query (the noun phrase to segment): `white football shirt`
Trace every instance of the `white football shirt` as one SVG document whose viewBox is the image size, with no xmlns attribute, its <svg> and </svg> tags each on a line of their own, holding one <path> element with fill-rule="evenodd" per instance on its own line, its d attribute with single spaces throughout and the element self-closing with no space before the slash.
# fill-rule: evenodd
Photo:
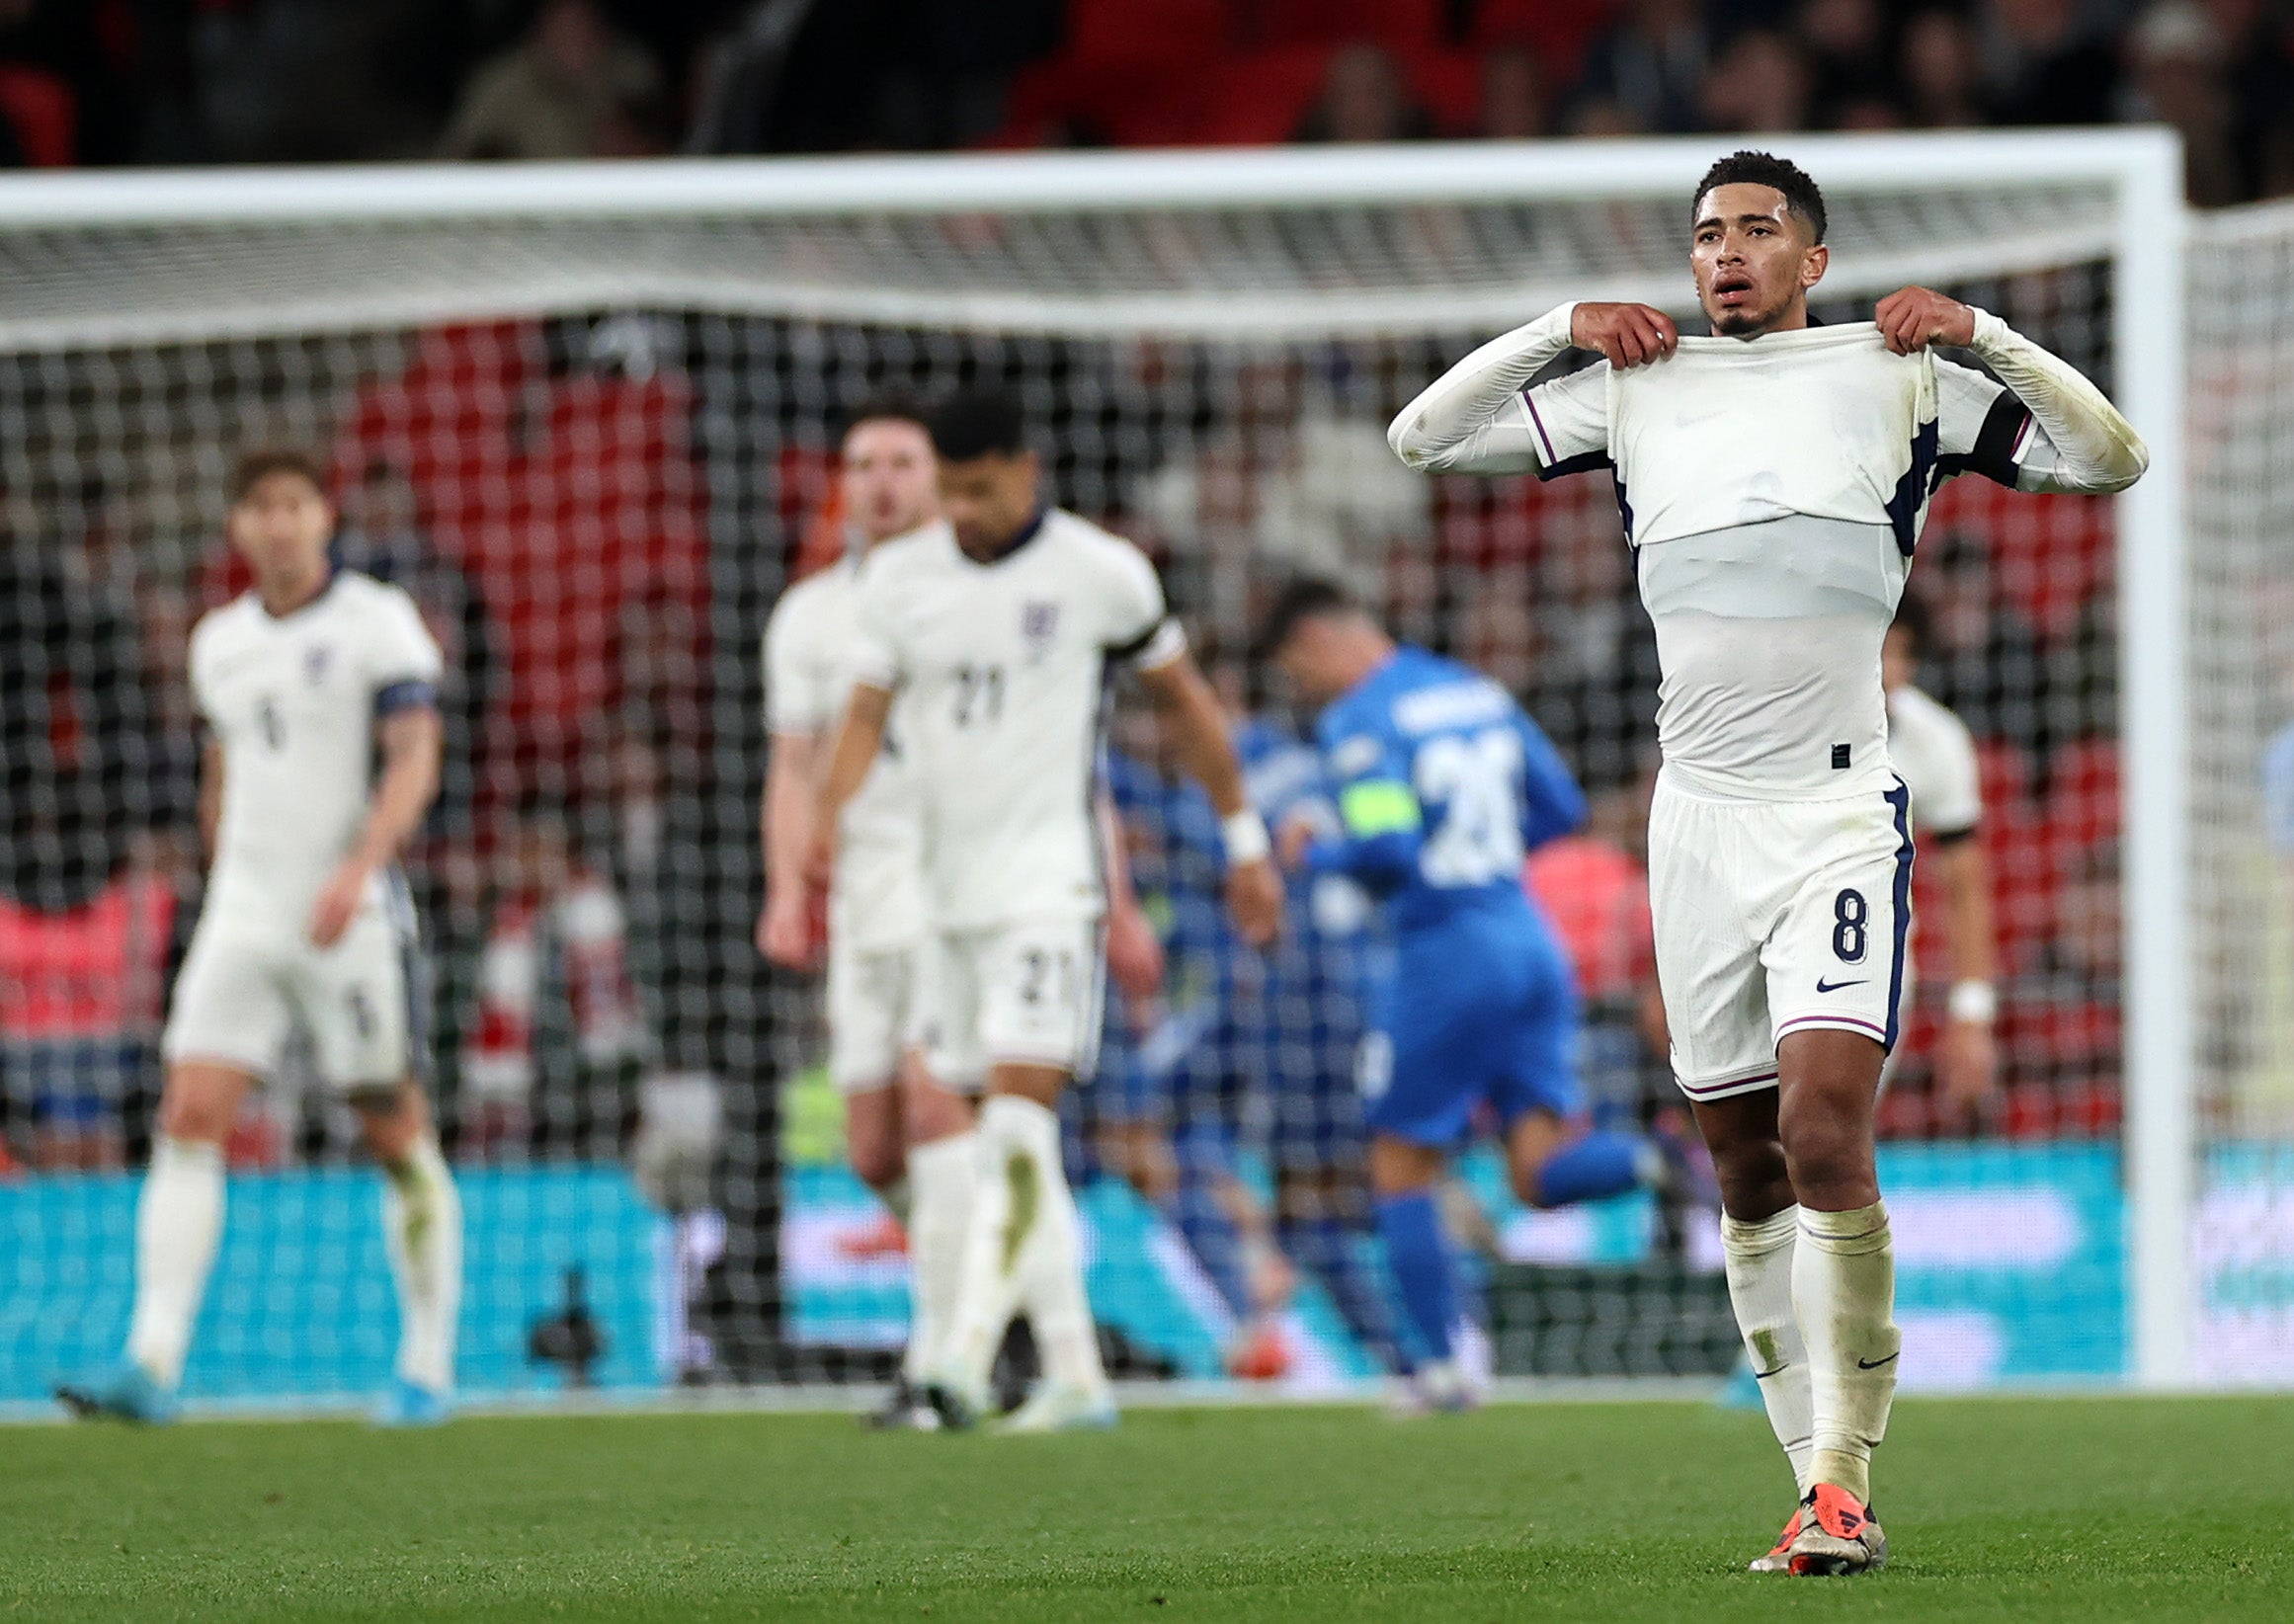
<svg viewBox="0 0 2294 1624">
<path fill-rule="evenodd" d="M 1983 809 L 1977 754 L 1972 734 L 1963 721 L 1947 707 L 1915 687 L 1906 686 L 1888 692 L 1889 750 L 1896 771 L 1910 792 L 1913 826 L 1920 835 L 1947 838 L 1966 835 L 1980 824 Z"/>
<path fill-rule="evenodd" d="M 252 592 L 203 617 L 191 638 L 190 675 L 198 707 L 223 754 L 223 798 L 205 910 L 260 929 L 303 931 L 318 893 L 365 830 L 375 768 L 374 730 L 378 716 L 405 703 L 435 705 L 442 665 L 440 652 L 407 593 L 357 572 L 339 570 L 318 598 L 285 617 L 274 617 Z M 368 907 L 384 903 L 384 878 L 369 881 Z"/>
<path fill-rule="evenodd" d="M 904 752 L 904 704 L 896 698 L 881 753 L 841 819 L 839 859 L 831 891 L 832 931 L 846 945 L 862 952 L 892 951 L 919 942 L 924 931 L 923 840 L 920 819 Z M 776 735 L 813 736 L 828 747 L 854 688 L 859 635 L 858 582 L 861 555 L 858 552 L 787 589 L 773 611 L 764 641 L 769 728 Z"/>
<path fill-rule="evenodd" d="M 1931 494 L 1946 476 L 1973 469 L 2012 486 L 2040 447 L 2027 413 L 1996 381 L 1927 353 L 1892 355 L 1870 322 L 1738 339 L 1683 336 L 1675 357 L 1621 372 L 1601 365 L 1522 392 L 1521 423 L 1541 478 L 1601 466 L 1612 469 L 1641 592 L 1657 634 L 1662 679 L 1658 723 L 1667 768 L 1694 791 L 1726 798 L 1826 799 L 1882 789 L 1891 770 L 1879 660 Z"/>
<path fill-rule="evenodd" d="M 1170 617 L 1152 565 L 1135 546 L 1063 510 L 1048 510 L 995 562 L 974 562 L 943 523 L 878 545 L 861 565 L 859 680 L 901 694 L 915 785 L 926 819 L 926 870 L 936 928 L 952 932 L 1032 920 L 1096 918 L 1105 908 L 1094 801 L 1106 672 L 1111 659 L 1151 670 L 1185 653 L 1185 636 Z"/>
</svg>

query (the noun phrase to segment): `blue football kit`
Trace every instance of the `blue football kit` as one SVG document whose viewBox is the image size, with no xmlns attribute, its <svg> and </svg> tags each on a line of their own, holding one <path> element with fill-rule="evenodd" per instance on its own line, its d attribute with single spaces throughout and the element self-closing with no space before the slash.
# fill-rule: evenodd
<svg viewBox="0 0 2294 1624">
<path fill-rule="evenodd" d="M 1393 941 L 1391 972 L 1382 978 L 1360 1076 L 1372 1132 L 1446 1153 L 1468 1134 L 1485 1104 L 1505 1131 L 1533 1109 L 1569 1118 L 1583 1103 L 1577 1069 L 1579 1000 L 1570 965 L 1551 926 L 1523 888 L 1526 853 L 1584 823 L 1586 799 L 1551 744 L 1502 686 L 1450 660 L 1405 645 L 1325 710 L 1317 732 L 1337 791 L 1338 831 L 1306 850 L 1310 876 L 1345 875 L 1381 899 Z M 1377 1228 L 1416 1356 L 1448 1367 L 1458 1310 L 1452 1258 L 1432 1186 L 1382 1193 L 1376 1204 Z M 1574 1137 L 1515 1177 L 1528 1199 L 1550 1207 L 1619 1194 L 1645 1181 L 1652 1154 L 1637 1134 L 1599 1128 Z"/>
<path fill-rule="evenodd" d="M 1533 1108 L 1567 1117 L 1582 1104 L 1575 1061 L 1580 1005 L 1565 951 L 1521 882 L 1525 853 L 1585 821 L 1585 797 L 1551 744 L 1503 687 L 1463 665 L 1405 646 L 1323 713 L 1317 732 L 1337 790 L 1340 829 L 1308 850 L 1311 875 L 1343 875 L 1383 900 L 1393 938 L 1393 966 L 1377 994 L 1376 1034 L 1361 1070 L 1371 1128 L 1429 1147 L 1447 1149 L 1467 1133 L 1476 1106 L 1486 1101 L 1505 1125 Z"/>
</svg>

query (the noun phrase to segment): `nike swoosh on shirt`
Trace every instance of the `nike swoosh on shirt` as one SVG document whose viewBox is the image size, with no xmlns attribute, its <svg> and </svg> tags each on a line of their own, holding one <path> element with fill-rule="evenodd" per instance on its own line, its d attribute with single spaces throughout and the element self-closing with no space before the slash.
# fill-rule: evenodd
<svg viewBox="0 0 2294 1624">
<path fill-rule="evenodd" d="M 1835 982 L 1828 982 L 1820 977 L 1815 990 L 1821 995 L 1850 987 L 1867 984 L 1869 978 L 1864 978 Z"/>
<path fill-rule="evenodd" d="M 1868 1370 L 1879 1368 L 1888 1364 L 1900 1357 L 1900 1350 L 1878 1361 L 1867 1361 L 1859 1356 L 1856 1362 L 1859 1369 Z"/>
</svg>

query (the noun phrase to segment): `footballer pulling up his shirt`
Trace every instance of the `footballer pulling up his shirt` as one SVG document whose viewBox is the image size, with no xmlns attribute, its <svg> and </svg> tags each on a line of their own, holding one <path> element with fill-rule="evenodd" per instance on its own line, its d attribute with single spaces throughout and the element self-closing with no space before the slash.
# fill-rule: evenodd
<svg viewBox="0 0 2294 1624">
<path fill-rule="evenodd" d="M 1777 1545 L 1754 1567 L 1809 1575 L 1866 1572 L 1887 1555 L 1869 1504 L 1869 1453 L 1885 1431 L 1897 1371 L 1892 1241 L 1874 1171 L 1873 1105 L 1905 967 L 1912 847 L 1906 790 L 1890 767 L 1880 657 L 1931 493 L 1950 475 L 1971 471 L 2022 491 L 2113 492 L 2140 477 L 2148 455 L 2134 430 L 2087 378 L 1989 313 L 1921 287 L 1882 299 L 1873 322 L 1815 328 L 1806 301 L 1828 265 L 1822 191 L 1792 163 L 1742 151 L 1715 163 L 1692 193 L 1690 266 L 1709 336 L 1681 337 L 1669 317 L 1643 304 L 1568 304 L 1476 350 L 1402 411 L 1388 437 L 1405 463 L 1430 472 L 1562 474 L 1610 469 L 1659 648 L 1662 769 L 1649 834 L 1656 949 L 1678 1079 L 1712 1152 L 1722 1188 L 1728 1277 L 1737 1318 L 1802 1497 Z M 1539 384 L 1540 373 L 1573 346 L 1599 352 L 1605 363 Z M 1937 344 L 1971 351 L 1994 376 L 1937 358 Z"/>
</svg>

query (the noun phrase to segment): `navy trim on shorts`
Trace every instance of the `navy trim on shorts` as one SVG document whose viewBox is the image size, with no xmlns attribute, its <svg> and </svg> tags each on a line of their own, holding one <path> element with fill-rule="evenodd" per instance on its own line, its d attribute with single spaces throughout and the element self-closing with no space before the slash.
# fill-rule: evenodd
<svg viewBox="0 0 2294 1624">
<path fill-rule="evenodd" d="M 1735 1092 L 1750 1092 L 1759 1087 L 1774 1086 L 1778 1081 L 1779 1073 L 1773 1069 L 1765 1072 L 1737 1078 L 1715 1080 L 1700 1084 L 1689 1084 L 1676 1076 L 1675 1083 L 1680 1092 L 1692 1099 L 1701 1099 Z"/>
<path fill-rule="evenodd" d="M 1899 777 L 1891 790 L 1884 792 L 1884 797 L 1894 810 L 1896 830 L 1899 836 L 1894 884 L 1894 946 L 1884 1049 L 1892 1051 L 1898 1040 L 1911 917 L 1912 883 L 1915 849 L 1909 822 L 1909 790 Z"/>
<path fill-rule="evenodd" d="M 386 909 L 397 942 L 401 974 L 407 1072 L 422 1086 L 433 1082 L 431 1015 L 431 965 L 420 938 L 419 917 L 403 872 L 393 867 L 386 879 Z"/>
<path fill-rule="evenodd" d="M 1106 1026 L 1107 977 L 1106 948 L 1107 932 L 1104 914 L 1094 934 L 1085 971 L 1090 977 L 1089 989 L 1082 1001 L 1084 1008 L 1078 1013 L 1082 1025 L 1070 1080 L 1079 1085 L 1095 1083 L 1099 1077 Z M 1095 806 L 1093 821 L 1096 830 L 1098 820 Z"/>
</svg>

